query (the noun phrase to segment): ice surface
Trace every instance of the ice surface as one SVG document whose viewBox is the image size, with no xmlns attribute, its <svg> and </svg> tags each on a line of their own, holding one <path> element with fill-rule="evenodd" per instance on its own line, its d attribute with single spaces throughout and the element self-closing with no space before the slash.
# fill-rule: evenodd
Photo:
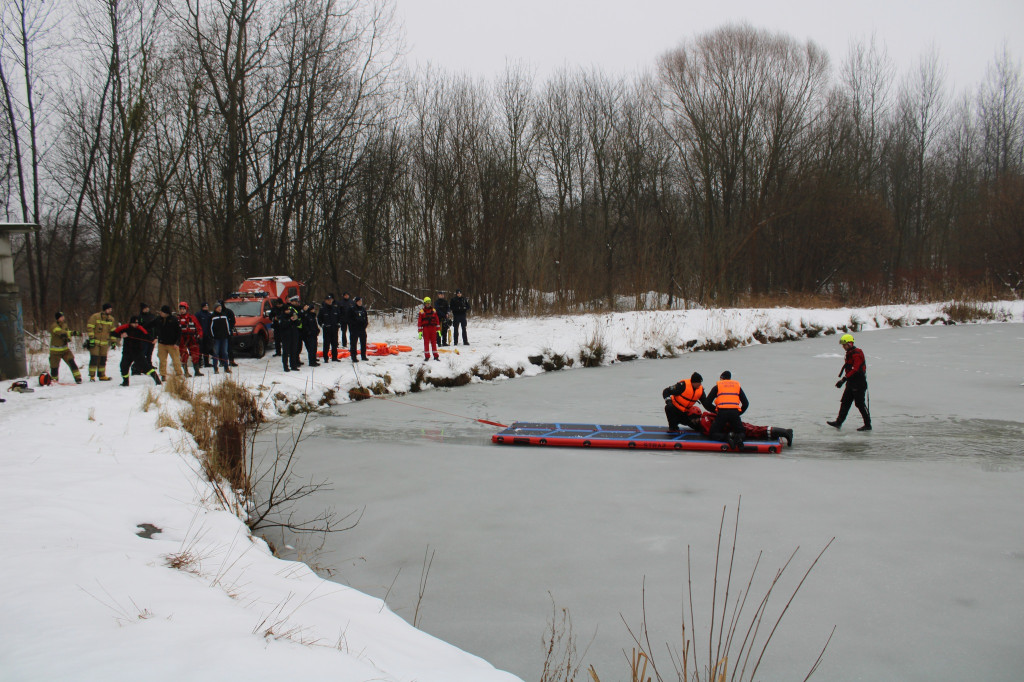
<svg viewBox="0 0 1024 682">
<path fill-rule="evenodd" d="M 715 543 L 724 507 L 728 525 L 742 496 L 734 590 L 743 588 L 758 551 L 764 551 L 752 598 L 763 594 L 766 582 L 798 546 L 799 552 L 768 612 L 776 614 L 813 557 L 833 536 L 837 539 L 814 569 L 775 635 L 758 676 L 764 679 L 802 679 L 834 626 L 835 634 L 815 680 L 1018 680 L 1024 665 L 1024 495 L 1024 395 L 1021 388 L 1021 324 L 885 329 L 857 334 L 868 360 L 873 433 L 859 433 L 856 408 L 840 433 L 823 424 L 835 416 L 841 391 L 833 387 L 842 356 L 833 337 L 568 372 L 339 406 L 317 420 L 315 435 L 301 445 L 301 474 L 333 480 L 334 490 L 304 501 L 306 511 L 366 509 L 356 529 L 330 536 L 315 564 L 334 571 L 333 579 L 385 600 L 399 614 L 412 621 L 426 552 L 435 552 L 419 614 L 423 629 L 529 681 L 539 679 L 543 656 L 541 641 L 555 605 L 570 610 L 581 651 L 603 679 L 625 679 L 631 641 L 622 619 L 636 629 L 645 593 L 648 628 L 661 674 L 675 680 L 664 644 L 678 645 L 688 546 L 698 627 L 708 622 Z M 752 402 L 746 421 L 795 429 L 794 447 L 778 457 L 503 447 L 488 442 L 495 429 L 471 421 L 575 420 L 608 423 L 662 424 L 661 388 L 697 370 L 708 380 L 729 368 Z M 289 537 L 285 541 L 308 552 L 311 540 Z M 695 652 L 706 665 L 706 645 Z"/>
</svg>

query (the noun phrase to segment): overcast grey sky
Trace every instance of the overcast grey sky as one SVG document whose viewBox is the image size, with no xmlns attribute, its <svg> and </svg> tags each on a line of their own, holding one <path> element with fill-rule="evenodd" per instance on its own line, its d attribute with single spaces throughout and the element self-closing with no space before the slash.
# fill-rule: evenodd
<svg viewBox="0 0 1024 682">
<path fill-rule="evenodd" d="M 1024 59 L 1024 0 L 864 0 L 842 3 L 825 0 L 613 0 L 396 0 L 397 17 L 405 26 L 410 61 L 415 64 L 428 64 L 490 77 L 502 71 L 507 59 L 526 61 L 543 78 L 561 65 L 599 67 L 613 73 L 625 73 L 654 66 L 657 57 L 683 40 L 726 24 L 747 21 L 751 26 L 784 32 L 798 40 L 814 40 L 829 52 L 834 67 L 844 60 L 851 39 L 869 39 L 873 32 L 883 42 L 901 74 L 918 63 L 919 57 L 935 45 L 946 68 L 948 86 L 956 90 L 981 83 L 987 65 L 1005 42 L 1015 60 Z"/>
</svg>

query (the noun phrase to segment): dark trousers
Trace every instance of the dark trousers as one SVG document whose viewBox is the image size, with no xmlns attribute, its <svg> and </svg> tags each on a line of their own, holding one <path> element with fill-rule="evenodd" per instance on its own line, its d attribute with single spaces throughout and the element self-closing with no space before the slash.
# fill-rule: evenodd
<svg viewBox="0 0 1024 682">
<path fill-rule="evenodd" d="M 139 351 L 129 352 L 127 348 L 123 350 L 120 365 L 120 371 L 122 376 L 126 381 L 130 374 L 142 375 L 143 374 L 151 374 L 155 372 L 149 359 L 147 352 Z"/>
<path fill-rule="evenodd" d="M 282 362 L 285 370 L 299 368 L 299 358 L 301 346 L 301 339 L 299 330 L 294 328 L 287 329 L 282 332 Z"/>
<path fill-rule="evenodd" d="M 214 354 L 213 346 L 214 346 L 212 335 L 205 332 L 203 338 L 200 342 L 200 347 L 203 360 L 203 367 L 211 367 L 211 358 Z"/>
<path fill-rule="evenodd" d="M 695 430 L 700 430 L 700 420 L 699 415 L 687 412 L 685 413 L 680 410 L 671 402 L 666 402 L 665 411 L 668 422 L 669 428 L 677 429 L 680 424 Z"/>
<path fill-rule="evenodd" d="M 316 335 L 306 335 L 303 339 L 307 354 L 307 360 L 309 365 L 313 365 L 318 364 L 316 353 L 317 353 L 318 339 L 318 334 Z"/>
<path fill-rule="evenodd" d="M 841 404 L 839 413 L 837 420 L 840 424 L 844 422 L 847 417 L 852 405 L 856 405 L 864 421 L 864 425 L 871 426 L 871 420 L 866 401 L 867 387 L 866 383 L 862 386 L 853 385 L 848 381 L 841 399 Z"/>
<path fill-rule="evenodd" d="M 341 322 L 340 326 L 341 336 L 341 343 L 343 348 L 349 345 L 348 339 L 348 335 L 350 331 L 350 325 L 345 322 Z"/>
<path fill-rule="evenodd" d="M 361 346 L 360 358 L 367 359 L 366 352 L 366 346 L 367 334 L 365 330 L 358 330 L 354 328 L 349 329 L 350 347 L 350 355 L 354 361 L 357 357 L 357 344 Z"/>
<path fill-rule="evenodd" d="M 744 431 L 743 425 L 740 416 L 740 411 L 736 409 L 719 409 L 709 432 L 709 437 L 716 440 L 724 441 L 728 441 L 728 433 L 738 433 L 742 438 Z"/>
<path fill-rule="evenodd" d="M 458 345 L 459 331 L 461 325 L 462 335 L 464 345 L 469 345 L 466 328 L 467 322 L 465 318 L 455 318 L 453 324 L 453 330 L 452 341 L 453 345 Z"/>
<path fill-rule="evenodd" d="M 449 332 L 452 327 L 452 321 L 449 319 L 442 319 L 438 339 L 440 346 L 449 346 Z"/>
<path fill-rule="evenodd" d="M 325 361 L 332 360 L 337 360 L 338 342 L 338 327 L 332 326 L 326 326 L 322 328 L 323 334 L 323 356 Z"/>
<path fill-rule="evenodd" d="M 272 327 L 274 340 L 275 355 L 281 355 L 283 346 L 284 332 L 276 327 Z"/>
</svg>

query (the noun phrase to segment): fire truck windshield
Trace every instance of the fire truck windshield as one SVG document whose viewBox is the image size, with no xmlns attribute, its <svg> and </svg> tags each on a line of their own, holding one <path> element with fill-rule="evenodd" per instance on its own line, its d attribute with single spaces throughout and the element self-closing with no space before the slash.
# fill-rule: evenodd
<svg viewBox="0 0 1024 682">
<path fill-rule="evenodd" d="M 253 300 L 251 301 L 232 301 L 225 305 L 232 310 L 236 317 L 256 317 L 261 315 L 263 300 Z"/>
</svg>

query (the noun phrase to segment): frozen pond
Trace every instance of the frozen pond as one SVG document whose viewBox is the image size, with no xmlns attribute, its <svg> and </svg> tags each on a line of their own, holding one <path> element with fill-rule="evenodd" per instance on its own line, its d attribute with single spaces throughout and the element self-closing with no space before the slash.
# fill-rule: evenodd
<svg viewBox="0 0 1024 682">
<path fill-rule="evenodd" d="M 833 386 L 843 357 L 836 336 L 547 375 L 347 405 L 316 419 L 314 435 L 301 445 L 301 475 L 330 479 L 335 489 L 302 501 L 310 516 L 323 507 L 366 510 L 357 528 L 333 535 L 316 558 L 302 541 L 288 538 L 316 567 L 333 570 L 333 579 L 385 599 L 395 612 L 413 621 L 425 552 L 435 553 L 418 616 L 421 628 L 529 681 L 540 679 L 543 636 L 552 618 L 552 602 L 571 613 L 578 646 L 603 680 L 629 679 L 626 653 L 633 645 L 622 619 L 637 628 L 645 592 L 649 635 L 662 676 L 676 680 L 664 644 L 678 647 L 689 544 L 697 625 L 707 624 L 715 546 L 723 507 L 728 507 L 727 528 L 742 496 L 734 591 L 744 588 L 758 551 L 764 551 L 752 599 L 796 547 L 801 547 L 773 604 L 780 609 L 799 577 L 830 538 L 836 537 L 789 609 L 758 673 L 760 679 L 803 679 L 834 625 L 835 633 L 815 680 L 1020 680 L 1024 666 L 1024 484 L 1024 324 L 874 330 L 857 336 L 868 360 L 873 433 L 862 434 L 856 408 L 840 433 L 823 423 L 835 417 L 841 392 Z M 779 456 L 681 454 L 644 451 L 551 449 L 491 445 L 492 428 L 446 413 L 493 420 L 663 424 L 661 389 L 697 369 L 709 382 L 726 368 L 732 371 L 751 401 L 746 421 L 795 429 L 794 447 Z"/>
</svg>

